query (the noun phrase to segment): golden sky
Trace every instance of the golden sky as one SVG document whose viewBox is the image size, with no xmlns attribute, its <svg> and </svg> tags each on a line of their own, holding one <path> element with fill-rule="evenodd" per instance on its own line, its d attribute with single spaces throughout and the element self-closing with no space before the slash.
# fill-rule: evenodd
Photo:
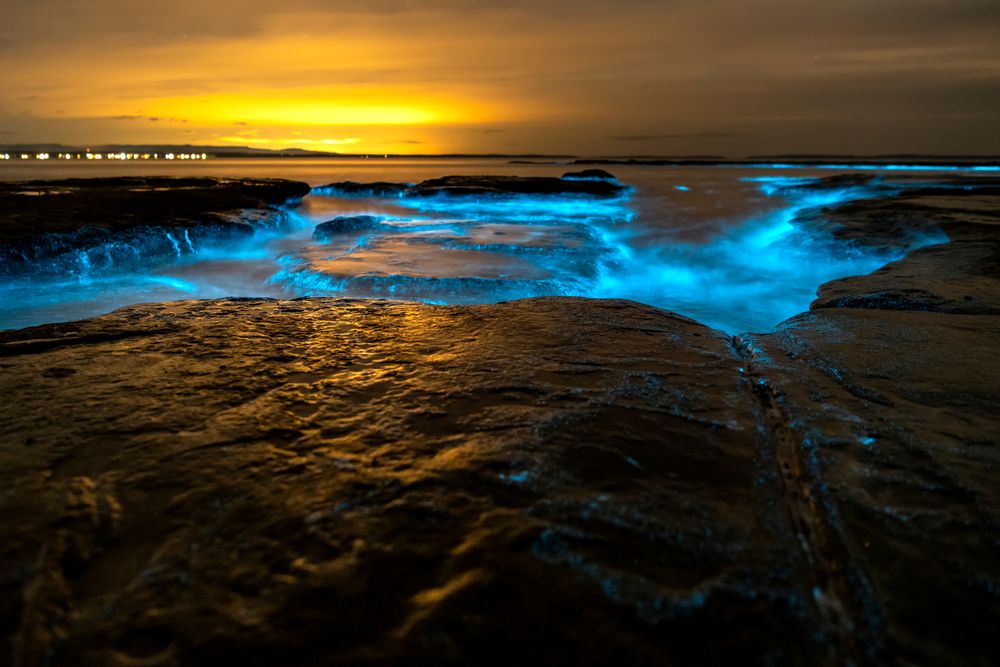
<svg viewBox="0 0 1000 667">
<path fill-rule="evenodd" d="M 295 147 L 357 153 L 528 152 L 620 155 L 723 154 L 734 156 L 770 152 L 1000 152 L 1000 1 L 988 0 L 295 0 L 173 0 L 4 0 L 0 39 L 0 143 L 185 143 L 276 148 Z"/>
</svg>

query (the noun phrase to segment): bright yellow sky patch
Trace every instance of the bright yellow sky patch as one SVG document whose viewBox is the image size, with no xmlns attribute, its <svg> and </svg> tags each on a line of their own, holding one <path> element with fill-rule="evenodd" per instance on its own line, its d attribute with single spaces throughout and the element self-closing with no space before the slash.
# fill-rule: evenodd
<svg viewBox="0 0 1000 667">
<path fill-rule="evenodd" d="M 216 126 L 242 122 L 254 127 L 277 126 L 353 126 L 376 125 L 418 125 L 436 123 L 457 123 L 480 122 L 486 120 L 484 110 L 467 103 L 428 99 L 401 92 L 387 91 L 377 95 L 366 92 L 353 93 L 310 89 L 284 89 L 250 93 L 222 93 L 208 96 L 139 100 L 135 103 L 143 115 L 165 118 L 182 118 L 197 126 Z"/>
<path fill-rule="evenodd" d="M 356 145 L 362 143 L 362 139 L 357 137 L 316 139 L 304 138 L 300 136 L 292 138 L 262 138 L 249 135 L 242 135 L 219 137 L 217 141 L 242 145 L 286 148 L 302 145 L 327 147 Z"/>
</svg>

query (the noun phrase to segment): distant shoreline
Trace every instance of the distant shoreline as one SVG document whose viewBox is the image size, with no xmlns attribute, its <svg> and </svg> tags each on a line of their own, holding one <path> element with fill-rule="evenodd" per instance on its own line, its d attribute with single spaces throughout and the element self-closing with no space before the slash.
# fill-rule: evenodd
<svg viewBox="0 0 1000 667">
<path fill-rule="evenodd" d="M 83 162 L 88 152 L 98 155 L 119 154 L 158 156 L 189 153 L 205 154 L 208 159 L 272 159 L 415 160 L 482 159 L 508 160 L 513 164 L 548 164 L 675 166 L 765 166 L 776 162 L 806 167 L 834 164 L 842 165 L 875 166 L 898 164 L 948 167 L 1000 165 L 1000 155 L 938 154 L 905 153 L 868 155 L 850 154 L 767 154 L 733 158 L 721 155 L 615 155 L 583 156 L 575 154 L 515 153 L 458 153 L 424 154 L 343 153 L 312 151 L 300 149 L 274 150 L 203 145 L 137 145 L 115 144 L 86 147 L 39 143 L 0 145 L 0 155 L 9 155 L 8 163 L 36 161 L 38 155 L 49 155 L 48 161 L 58 162 L 57 155 L 72 154 L 74 163 L 78 154 Z"/>
</svg>

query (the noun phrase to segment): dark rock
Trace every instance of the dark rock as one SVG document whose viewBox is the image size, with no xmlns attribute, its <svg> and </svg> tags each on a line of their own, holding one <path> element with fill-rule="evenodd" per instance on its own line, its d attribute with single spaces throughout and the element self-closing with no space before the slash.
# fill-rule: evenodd
<svg viewBox="0 0 1000 667">
<path fill-rule="evenodd" d="M 840 617 L 844 635 L 872 661 L 888 664 L 989 665 L 995 642 L 987 629 L 1000 618 L 1000 562 L 994 557 L 1000 534 L 1000 382 L 1000 193 L 980 179 L 951 180 L 932 188 L 905 188 L 897 197 L 851 203 L 813 217 L 838 236 L 863 245 L 901 250 L 930 230 L 941 230 L 953 239 L 950 243 L 922 248 L 872 274 L 824 284 L 811 311 L 783 323 L 773 335 L 743 337 L 742 347 L 750 357 L 747 368 L 763 404 L 783 485 L 804 500 L 797 521 L 799 535 L 827 576 L 819 598 L 833 622 Z"/>
<path fill-rule="evenodd" d="M 1000 224 L 1000 186 L 995 178 L 958 179 L 942 177 L 941 182 L 932 188 L 923 183 L 902 179 L 882 182 L 886 190 L 895 194 L 850 202 L 832 207 L 811 209 L 795 219 L 792 223 L 812 234 L 828 234 L 839 241 L 888 252 L 908 251 L 924 245 L 929 238 L 958 241 L 996 240 Z M 824 187 L 824 181 L 807 187 Z"/>
<path fill-rule="evenodd" d="M 950 241 L 916 249 L 900 260 L 889 264 L 869 275 L 840 279 L 821 286 L 812 308 L 855 308 L 943 312 L 963 314 L 1000 314 L 1000 191 L 995 192 L 990 182 L 977 179 L 971 182 L 961 181 L 953 187 L 906 189 L 897 196 L 851 203 L 823 211 L 815 211 L 795 222 L 813 232 L 827 233 L 842 241 L 891 253 L 906 251 L 931 239 Z"/>
<path fill-rule="evenodd" d="M 782 470 L 781 485 L 801 500 L 793 516 L 812 563 L 824 574 L 816 601 L 834 624 L 842 626 L 839 635 L 870 661 L 882 664 L 988 665 L 996 648 L 990 627 L 1000 618 L 996 582 L 1000 581 L 1000 561 L 995 557 L 1000 531 L 1000 376 L 996 354 L 1000 346 L 1000 317 L 877 309 L 823 308 L 791 319 L 773 335 L 746 337 L 745 348 L 753 353 L 747 369 L 766 407 L 774 460 Z"/>
<path fill-rule="evenodd" d="M 812 303 L 811 308 L 864 308 L 1000 315 L 1000 243 L 979 241 L 958 241 L 919 249 L 900 260 L 889 264 L 870 275 L 840 279 L 823 285 L 818 290 L 819 297 Z"/>
<path fill-rule="evenodd" d="M 274 225 L 284 215 L 275 207 L 309 194 L 308 184 L 271 179 L 151 178 L 122 178 L 116 178 L 0 183 L 0 275 L 20 275 L 34 271 L 63 275 L 96 270 L 103 265 L 121 266 L 121 262 L 142 263 L 174 255 L 202 240 L 223 241 L 248 235 L 261 226 Z"/>
<path fill-rule="evenodd" d="M 137 306 L 85 322 L 0 333 L 0 393 L 18 396 L 18 409 L 0 415 L 3 541 L 0 616 L 20 655 L 50 655 L 49 664 L 113 664 L 119 655 L 157 655 L 158 664 L 210 665 L 224 652 L 238 663 L 296 665 L 411 662 L 507 664 L 508 660 L 624 664 L 761 659 L 810 663 L 827 655 L 822 627 L 797 572 L 807 567 L 760 477 L 756 409 L 727 336 L 680 317 L 633 303 L 547 298 L 477 307 L 438 307 L 401 303 L 326 300 L 212 301 Z M 72 378 L 50 377 L 42 368 L 77 368 Z"/>
<path fill-rule="evenodd" d="M 377 229 L 384 218 L 378 216 L 360 215 L 358 216 L 341 216 L 317 225 L 313 233 L 313 240 L 324 241 L 335 235 Z"/>
<path fill-rule="evenodd" d="M 617 180 L 615 176 L 604 170 L 598 169 L 588 169 L 574 172 L 569 172 L 562 175 L 562 179 L 575 180 L 608 180 L 612 181 Z"/>
<path fill-rule="evenodd" d="M 567 180 L 551 177 L 488 176 L 450 176 L 424 181 L 416 185 L 397 183 L 362 183 L 348 182 L 334 183 L 314 188 L 314 192 L 336 196 L 379 197 L 409 196 L 414 197 L 443 196 L 499 196 L 522 195 L 547 196 L 562 195 L 580 195 L 598 197 L 615 197 L 627 192 L 628 188 L 617 183 L 599 180 Z"/>
<path fill-rule="evenodd" d="M 566 180 L 550 177 L 491 176 L 451 176 L 425 181 L 409 189 L 406 195 L 413 196 L 477 196 L 522 195 L 547 196 L 558 195 L 581 195 L 599 197 L 616 197 L 626 192 L 627 188 L 619 184 L 601 180 Z"/>
<path fill-rule="evenodd" d="M 85 226 L 101 227 L 113 232 L 140 226 L 175 228 L 206 222 L 229 221 L 226 216 L 250 209 L 266 209 L 306 195 L 310 191 L 307 184 L 284 180 L 144 177 L 75 179 L 0 183 L 0 243 L 14 242 L 46 233 L 72 233 Z"/>
</svg>

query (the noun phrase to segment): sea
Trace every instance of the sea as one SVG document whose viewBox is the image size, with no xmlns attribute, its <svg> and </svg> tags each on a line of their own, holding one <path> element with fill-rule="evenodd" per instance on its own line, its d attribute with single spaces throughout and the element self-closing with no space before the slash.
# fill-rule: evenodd
<svg viewBox="0 0 1000 667">
<path fill-rule="evenodd" d="M 659 166 L 632 164 L 605 166 L 629 191 L 612 201 L 577 197 L 451 198 L 347 197 L 323 186 L 340 181 L 413 183 L 447 175 L 557 176 L 584 168 L 567 162 L 513 162 L 509 159 L 383 158 L 256 158 L 174 162 L 10 161 L 0 163 L 0 181 L 123 176 L 189 176 L 282 178 L 309 182 L 313 193 L 280 210 L 280 224 L 264 226 L 248 241 L 193 246 L 178 235 L 176 252 L 141 266 L 105 267 L 102 271 L 74 270 L 54 277 L 42 271 L 0 281 L 0 328 L 15 328 L 87 318 L 137 303 L 232 297 L 288 298 L 326 296 L 412 300 L 441 305 L 485 303 L 541 296 L 571 296 L 628 299 L 675 312 L 730 333 L 771 331 L 784 320 L 808 309 L 820 285 L 839 278 L 869 273 L 900 257 L 847 245 L 794 224 L 796 217 L 820 208 L 875 195 L 875 187 L 859 183 L 838 188 L 809 188 L 818 179 L 844 173 L 867 173 L 878 179 L 904 172 L 931 182 L 942 169 L 888 165 L 878 168 L 860 165 Z M 319 223 L 344 215 L 378 215 L 383 221 L 368 229 L 317 241 L 313 232 Z M 925 243 L 947 242 L 946 236 L 929 235 Z"/>
</svg>

